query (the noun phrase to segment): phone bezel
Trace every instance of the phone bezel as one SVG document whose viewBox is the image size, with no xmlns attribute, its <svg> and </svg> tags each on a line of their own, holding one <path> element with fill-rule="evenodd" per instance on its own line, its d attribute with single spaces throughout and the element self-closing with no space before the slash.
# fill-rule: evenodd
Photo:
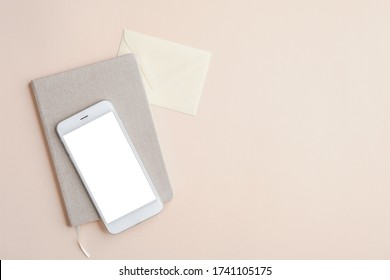
<svg viewBox="0 0 390 280">
<path fill-rule="evenodd" d="M 112 103 L 107 100 L 103 100 L 77 113 L 62 121 L 57 125 L 56 129 L 62 143 L 67 153 L 86 189 L 100 217 L 108 231 L 113 234 L 116 234 L 137 224 L 159 213 L 163 209 L 163 204 L 156 189 L 137 152 L 123 124 Z M 99 206 L 94 199 L 93 195 L 85 181 L 82 174 L 64 140 L 63 136 L 83 126 L 108 113 L 112 111 L 127 140 L 135 156 L 149 183 L 150 187 L 156 196 L 155 200 L 109 223 L 105 221 L 104 217 L 101 213 Z"/>
</svg>

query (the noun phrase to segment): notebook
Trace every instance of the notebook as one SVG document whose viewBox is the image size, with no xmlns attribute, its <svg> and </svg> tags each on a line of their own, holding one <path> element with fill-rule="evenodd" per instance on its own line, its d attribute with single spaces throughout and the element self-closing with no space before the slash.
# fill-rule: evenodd
<svg viewBox="0 0 390 280">
<path fill-rule="evenodd" d="M 131 139 L 162 200 L 166 202 L 172 199 L 173 194 L 156 133 L 149 106 L 136 61 L 133 55 L 129 54 L 46 77 L 33 80 L 31 84 L 55 170 L 66 209 L 70 226 L 76 226 L 100 219 L 85 188 L 64 149 L 55 129 L 57 124 L 64 119 L 102 100 L 108 100 L 112 102 L 118 113 Z"/>
</svg>

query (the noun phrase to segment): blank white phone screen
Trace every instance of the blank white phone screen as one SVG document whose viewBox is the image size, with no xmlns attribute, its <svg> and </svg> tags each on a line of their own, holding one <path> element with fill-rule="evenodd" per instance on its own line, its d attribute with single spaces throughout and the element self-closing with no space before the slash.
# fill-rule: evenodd
<svg viewBox="0 0 390 280">
<path fill-rule="evenodd" d="M 117 121 L 112 111 L 63 136 L 66 145 L 86 184 L 89 191 L 106 222 L 109 223 L 155 200 L 156 198 L 142 169 L 118 122 Z"/>
</svg>

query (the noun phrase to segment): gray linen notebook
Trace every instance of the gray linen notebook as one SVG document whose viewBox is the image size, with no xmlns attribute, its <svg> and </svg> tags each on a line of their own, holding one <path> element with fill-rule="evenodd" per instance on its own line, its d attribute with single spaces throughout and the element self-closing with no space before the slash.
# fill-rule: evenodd
<svg viewBox="0 0 390 280">
<path fill-rule="evenodd" d="M 52 158 L 57 175 L 68 216 L 70 225 L 75 226 L 99 219 L 98 215 L 79 177 L 65 151 L 55 130 L 57 124 L 64 119 L 104 99 L 110 100 L 114 105 L 133 143 L 161 198 L 165 202 L 171 200 L 173 195 L 149 107 L 136 61 L 133 55 L 129 54 L 116 58 L 93 64 L 65 72 L 34 80 L 31 83 Z"/>
</svg>

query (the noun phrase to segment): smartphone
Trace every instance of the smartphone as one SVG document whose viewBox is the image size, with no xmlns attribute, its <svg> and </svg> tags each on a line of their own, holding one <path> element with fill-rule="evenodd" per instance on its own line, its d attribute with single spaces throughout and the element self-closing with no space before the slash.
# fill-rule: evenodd
<svg viewBox="0 0 390 280">
<path fill-rule="evenodd" d="M 141 222 L 160 212 L 163 208 L 163 204 L 145 168 L 112 103 L 104 100 L 60 122 L 56 128 L 57 132 L 91 199 L 105 226 L 110 233 L 116 234 Z"/>
</svg>

